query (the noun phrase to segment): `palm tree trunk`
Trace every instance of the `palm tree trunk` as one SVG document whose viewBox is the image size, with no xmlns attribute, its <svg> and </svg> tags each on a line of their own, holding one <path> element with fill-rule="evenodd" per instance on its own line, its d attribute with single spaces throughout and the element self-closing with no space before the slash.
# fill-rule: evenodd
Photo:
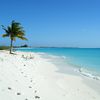
<svg viewBox="0 0 100 100">
<path fill-rule="evenodd" d="M 13 45 L 11 44 L 13 44 L 13 40 L 11 38 L 10 49 L 10 54 L 12 54 L 12 49 Z"/>
</svg>

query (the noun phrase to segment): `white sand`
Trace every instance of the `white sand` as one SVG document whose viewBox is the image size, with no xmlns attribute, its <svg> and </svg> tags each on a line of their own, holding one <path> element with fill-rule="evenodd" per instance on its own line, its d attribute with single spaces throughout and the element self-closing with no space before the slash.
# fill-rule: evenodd
<svg viewBox="0 0 100 100">
<path fill-rule="evenodd" d="M 87 85 L 85 83 L 82 77 L 73 75 L 69 75 L 56 72 L 58 70 L 57 67 L 46 59 L 40 57 L 40 55 L 35 53 L 28 53 L 19 52 L 15 53 L 18 55 L 11 55 L 6 51 L 0 51 L 0 100 L 41 100 L 100 100 L 100 93 L 99 93 L 94 89 L 93 89 Z M 26 59 L 22 57 L 22 55 L 30 57 L 30 54 L 31 54 L 32 58 L 34 55 L 34 58 L 29 59 L 31 58 Z"/>
</svg>

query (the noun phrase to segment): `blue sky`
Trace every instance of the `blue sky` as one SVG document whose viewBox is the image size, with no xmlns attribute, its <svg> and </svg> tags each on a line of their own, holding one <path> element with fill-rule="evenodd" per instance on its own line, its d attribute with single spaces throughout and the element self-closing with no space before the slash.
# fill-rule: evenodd
<svg viewBox="0 0 100 100">
<path fill-rule="evenodd" d="M 100 0 L 0 0 L 0 22 L 1 26 L 2 24 L 6 26 L 9 25 L 12 20 L 15 20 L 19 22 L 24 26 L 24 30 L 26 31 L 26 37 L 28 38 L 28 42 L 24 41 L 18 40 L 13 44 L 16 45 L 21 45 L 25 43 L 26 43 L 33 46 L 57 46 L 76 47 L 100 47 Z M 1 36 L 4 32 L 0 27 L 0 45 L 9 45 L 9 39 L 7 38 L 2 38 Z"/>
</svg>

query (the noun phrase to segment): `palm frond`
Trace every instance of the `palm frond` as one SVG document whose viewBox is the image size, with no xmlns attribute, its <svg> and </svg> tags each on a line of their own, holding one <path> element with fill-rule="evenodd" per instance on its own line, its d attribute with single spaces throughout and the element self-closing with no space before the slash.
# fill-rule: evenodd
<svg viewBox="0 0 100 100">
<path fill-rule="evenodd" d="M 8 34 L 9 34 L 9 30 L 8 30 L 2 25 L 1 25 L 3 30 Z"/>
<path fill-rule="evenodd" d="M 17 36 L 17 38 L 24 40 L 28 40 L 28 39 L 22 36 Z"/>
<path fill-rule="evenodd" d="M 9 34 L 3 34 L 2 37 L 9 37 Z"/>
<path fill-rule="evenodd" d="M 17 37 L 23 40 L 28 40 L 24 37 L 25 35 L 25 30 L 24 32 L 23 28 L 20 23 L 17 22 L 13 20 L 11 23 L 11 25 L 6 28 L 2 25 L 2 27 L 6 34 L 3 35 L 3 37 L 5 37 L 9 36 L 11 40 L 15 40 L 16 36 Z"/>
</svg>

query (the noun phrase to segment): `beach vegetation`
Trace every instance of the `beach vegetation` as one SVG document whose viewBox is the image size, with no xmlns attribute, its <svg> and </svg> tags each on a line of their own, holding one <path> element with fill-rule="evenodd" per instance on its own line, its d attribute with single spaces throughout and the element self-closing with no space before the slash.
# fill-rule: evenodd
<svg viewBox="0 0 100 100">
<path fill-rule="evenodd" d="M 8 46 L 0 46 L 0 50 L 9 50 L 10 47 Z"/>
<path fill-rule="evenodd" d="M 4 37 L 9 37 L 10 39 L 10 54 L 12 54 L 13 43 L 16 39 L 17 38 L 21 39 L 22 40 L 27 40 L 27 38 L 25 36 L 25 30 L 24 32 L 23 28 L 20 23 L 13 20 L 11 23 L 12 24 L 6 27 L 2 25 L 2 29 L 6 32 L 1 36 Z"/>
</svg>

